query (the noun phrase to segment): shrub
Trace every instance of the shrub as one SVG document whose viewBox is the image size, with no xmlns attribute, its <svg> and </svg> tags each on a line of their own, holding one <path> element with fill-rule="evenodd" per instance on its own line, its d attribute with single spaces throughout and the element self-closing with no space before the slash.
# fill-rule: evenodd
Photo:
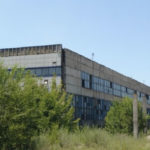
<svg viewBox="0 0 150 150">
<path fill-rule="evenodd" d="M 133 130 L 133 106 L 132 104 L 133 100 L 127 97 L 125 98 L 124 98 L 120 101 L 118 100 L 114 101 L 112 106 L 111 106 L 109 111 L 105 119 L 106 124 L 105 125 L 106 130 L 112 133 L 123 133 L 132 134 Z M 142 111 L 142 107 L 140 101 L 138 104 L 138 113 L 139 127 L 139 131 L 142 131 L 146 125 L 146 118 L 143 113 Z"/>
</svg>

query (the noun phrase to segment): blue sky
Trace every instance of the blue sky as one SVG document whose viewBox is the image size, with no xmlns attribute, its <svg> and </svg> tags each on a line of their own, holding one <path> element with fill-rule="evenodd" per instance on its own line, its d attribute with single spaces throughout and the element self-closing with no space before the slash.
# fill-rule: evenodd
<svg viewBox="0 0 150 150">
<path fill-rule="evenodd" d="M 150 86 L 150 8 L 150 0 L 0 0 L 0 48 L 4 48 L 39 45 L 62 43 L 64 47 L 69 48 L 89 58 L 90 58 L 93 51 L 95 55 L 94 60 L 119 72 L 135 79 Z"/>
</svg>

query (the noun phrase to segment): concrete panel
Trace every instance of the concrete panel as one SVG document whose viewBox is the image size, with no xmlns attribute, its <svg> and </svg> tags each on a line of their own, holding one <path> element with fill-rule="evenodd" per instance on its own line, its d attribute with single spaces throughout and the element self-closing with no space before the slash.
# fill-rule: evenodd
<svg viewBox="0 0 150 150">
<path fill-rule="evenodd" d="M 82 88 L 81 92 L 81 96 L 82 95 L 90 97 L 93 97 L 93 91 L 89 89 Z"/>
<path fill-rule="evenodd" d="M 66 73 L 66 75 L 74 76 L 74 77 L 82 79 L 81 78 L 81 71 L 68 67 L 65 67 Z"/>
<path fill-rule="evenodd" d="M 72 84 L 72 85 L 81 87 L 81 79 L 80 78 L 76 78 L 72 76 L 67 75 L 66 78 L 66 84 Z"/>
<path fill-rule="evenodd" d="M 0 61 L 2 61 L 6 67 L 7 66 L 8 68 L 12 68 L 14 65 L 18 65 L 18 67 L 23 67 L 28 68 L 35 67 L 39 67 L 56 66 L 61 66 L 61 57 L 60 53 L 53 53 L 49 54 L 45 54 L 37 55 L 32 55 L 18 56 L 2 57 L 0 57 Z"/>
<path fill-rule="evenodd" d="M 78 87 L 71 84 L 66 84 L 66 91 L 69 93 L 74 94 L 81 95 L 81 87 Z"/>
</svg>

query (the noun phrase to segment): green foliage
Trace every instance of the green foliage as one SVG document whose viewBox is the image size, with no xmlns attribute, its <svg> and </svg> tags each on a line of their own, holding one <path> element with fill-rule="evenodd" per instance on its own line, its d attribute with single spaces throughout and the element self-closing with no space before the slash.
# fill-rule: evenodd
<svg viewBox="0 0 150 150">
<path fill-rule="evenodd" d="M 133 132 L 133 103 L 132 105 L 133 100 L 127 97 L 125 99 L 124 97 L 121 101 L 119 100 L 114 101 L 112 106 L 111 106 L 109 111 L 105 119 L 106 124 L 105 125 L 106 130 L 112 133 L 123 133 L 132 134 Z M 139 131 L 142 131 L 146 125 L 146 116 L 143 114 L 142 109 L 141 103 L 139 101 L 138 106 L 138 115 L 139 127 Z"/>
<path fill-rule="evenodd" d="M 63 127 L 69 129 L 70 131 L 71 127 L 75 128 L 78 122 L 73 120 L 73 115 L 74 111 L 71 105 L 72 96 L 67 95 L 65 91 L 63 90 L 61 85 L 57 86 L 54 78 L 53 80 L 51 89 L 50 93 L 44 85 L 40 84 L 38 79 L 34 77 L 28 72 L 23 69 L 18 69 L 15 67 L 9 72 L 7 68 L 5 68 L 0 64 L 0 149 L 7 150 L 18 150 L 31 149 L 31 145 L 33 137 L 37 136 L 44 132 L 48 132 L 50 135 L 52 130 L 58 128 Z"/>
<path fill-rule="evenodd" d="M 55 78 L 52 79 L 51 92 L 47 92 L 45 95 L 45 102 L 44 100 L 42 104 L 44 113 L 43 111 L 43 113 L 46 121 L 46 126 L 53 129 L 54 126 L 60 128 L 66 128 L 70 130 L 72 130 L 76 128 L 77 126 L 78 120 L 73 120 L 74 114 L 74 109 L 71 105 L 72 99 L 72 95 L 68 95 L 62 87 L 62 84 L 58 85 L 57 86 Z M 46 127 L 45 129 L 47 130 Z"/>
</svg>

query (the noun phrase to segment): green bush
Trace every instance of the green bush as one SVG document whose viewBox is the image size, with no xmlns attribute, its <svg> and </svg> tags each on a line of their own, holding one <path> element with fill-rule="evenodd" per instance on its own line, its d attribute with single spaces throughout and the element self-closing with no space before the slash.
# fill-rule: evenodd
<svg viewBox="0 0 150 150">
<path fill-rule="evenodd" d="M 106 117 L 105 120 L 105 126 L 106 130 L 112 133 L 123 133 L 132 134 L 133 132 L 133 100 L 127 97 L 121 100 L 117 100 L 113 102 L 113 104 L 110 108 L 109 112 L 108 112 Z M 139 131 L 142 131 L 146 125 L 146 116 L 143 114 L 142 109 L 141 103 L 139 101 L 138 106 L 138 123 Z"/>
</svg>

